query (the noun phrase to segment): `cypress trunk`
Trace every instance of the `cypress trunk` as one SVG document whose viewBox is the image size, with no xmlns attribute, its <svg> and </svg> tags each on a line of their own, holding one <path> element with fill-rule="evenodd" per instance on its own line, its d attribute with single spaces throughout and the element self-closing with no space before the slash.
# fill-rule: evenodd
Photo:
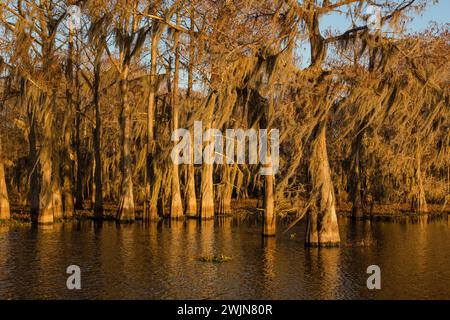
<svg viewBox="0 0 450 320">
<path fill-rule="evenodd" d="M 36 145 L 36 126 L 34 112 L 29 109 L 27 113 L 28 115 L 29 124 L 30 128 L 28 136 L 29 144 L 29 169 L 30 175 L 29 196 L 31 216 L 33 222 L 37 222 L 38 218 L 40 203 L 40 193 L 39 174 L 40 170 L 39 165 L 39 159 L 37 150 Z"/>
<path fill-rule="evenodd" d="M 54 213 L 53 211 L 54 220 L 57 221 L 61 220 L 63 217 L 63 211 L 64 213 L 62 197 L 60 180 L 59 163 L 58 158 L 60 157 L 56 157 L 53 161 L 54 166 L 53 171 L 53 175 L 51 183 L 52 185 L 52 195 L 53 207 Z"/>
<path fill-rule="evenodd" d="M 120 86 L 120 90 L 122 99 L 120 120 L 121 138 L 121 178 L 120 203 L 116 218 L 120 222 L 131 222 L 135 220 L 135 210 L 132 177 L 132 170 L 131 166 L 132 162 L 131 147 L 131 110 L 128 99 L 128 66 L 124 66 L 121 73 Z"/>
<path fill-rule="evenodd" d="M 65 144 L 65 150 L 63 168 L 63 201 L 64 218 L 72 218 L 74 213 L 74 199 L 72 189 L 73 191 L 72 180 L 72 175 L 73 173 L 72 162 L 69 155 L 73 153 L 71 146 L 71 134 L 67 132 L 70 129 L 66 127 L 65 138 L 64 136 Z"/>
<path fill-rule="evenodd" d="M 274 210 L 275 207 L 274 202 L 274 174 L 272 164 L 270 138 L 270 131 L 271 117 L 273 105 L 272 103 L 267 103 L 265 107 L 264 113 L 264 118 L 261 125 L 267 129 L 267 140 L 266 144 L 267 149 L 264 161 L 266 169 L 266 174 L 264 177 L 264 215 L 263 236 L 275 236 L 276 232 L 276 216 Z"/>
<path fill-rule="evenodd" d="M 421 152 L 418 147 L 415 158 L 414 173 L 414 189 L 412 203 L 412 211 L 418 213 L 422 214 L 424 213 L 428 213 L 428 208 L 423 185 L 423 181 L 421 169 Z"/>
<path fill-rule="evenodd" d="M 101 51 L 99 51 L 96 56 L 95 63 L 94 79 L 93 88 L 95 111 L 95 125 L 93 134 L 95 167 L 94 176 L 95 191 L 94 208 L 94 214 L 97 219 L 103 218 L 103 185 L 102 172 L 103 164 L 102 166 L 101 145 L 101 125 L 100 102 L 100 92 L 99 94 L 100 83 Z"/>
<path fill-rule="evenodd" d="M 213 169 L 213 164 L 208 163 L 203 159 L 201 179 L 200 200 L 200 218 L 206 220 L 214 218 L 214 202 Z M 212 127 L 213 112 L 215 107 L 216 98 L 216 94 L 211 94 L 205 108 L 206 117 L 205 126 L 206 131 Z M 206 156 L 210 159 L 214 159 L 214 148 L 209 148 L 210 154 Z M 215 139 L 212 136 L 211 139 Z"/>
<path fill-rule="evenodd" d="M 41 147 L 40 151 L 39 156 L 41 175 L 41 187 L 39 197 L 39 210 L 37 218 L 37 223 L 44 224 L 53 223 L 54 219 L 53 212 L 54 214 L 53 205 L 52 178 L 51 137 L 52 130 L 47 123 L 44 129 L 44 140 Z"/>
<path fill-rule="evenodd" d="M 201 192 L 201 218 L 205 220 L 214 218 L 214 201 L 213 178 L 213 165 L 204 163 L 202 171 Z"/>
<path fill-rule="evenodd" d="M 72 218 L 74 211 L 74 202 L 72 181 L 73 173 L 71 155 L 73 152 L 71 143 L 72 139 L 72 126 L 71 126 L 73 119 L 73 89 L 74 85 L 73 80 L 73 34 L 70 23 L 68 47 L 68 52 L 66 70 L 67 87 L 66 92 L 66 98 L 68 111 L 64 113 L 64 123 L 63 127 L 64 133 L 64 151 L 62 155 L 63 163 L 63 186 L 62 190 L 63 196 L 63 202 L 64 218 Z"/>
<path fill-rule="evenodd" d="M 193 163 L 187 165 L 187 176 L 188 174 L 186 189 L 186 195 L 185 199 L 186 203 L 186 216 L 189 217 L 194 218 L 198 217 L 197 210 L 197 204 L 195 186 L 195 169 Z M 192 163 L 193 159 L 191 159 Z"/>
<path fill-rule="evenodd" d="M 274 211 L 274 193 L 273 189 L 274 183 L 274 178 L 272 174 L 265 176 L 265 180 L 264 203 L 264 219 L 263 236 L 275 236 L 276 230 L 276 217 Z"/>
<path fill-rule="evenodd" d="M 1 136 L 0 139 L 0 220 L 9 220 L 10 218 L 10 207 L 8 194 L 5 177 L 5 173 L 3 159 L 3 154 Z"/>
<path fill-rule="evenodd" d="M 179 32 L 175 32 L 174 46 L 175 54 L 175 64 L 172 103 L 172 130 L 174 131 L 178 129 L 179 113 L 179 101 L 178 97 L 179 93 L 179 68 L 180 64 L 179 55 Z M 171 206 L 170 215 L 171 219 L 179 219 L 183 217 L 183 207 L 181 197 L 180 185 L 179 176 L 179 165 L 172 162 L 171 199 Z M 181 15 L 177 14 L 177 26 L 180 22 L 180 16 Z"/>
<path fill-rule="evenodd" d="M 222 164 L 223 169 L 221 187 L 219 197 L 219 206 L 218 213 L 221 215 L 228 215 L 232 214 L 231 205 L 232 194 L 234 181 L 235 172 L 238 164 L 233 165 L 233 175 L 231 172 L 231 167 L 227 164 Z"/>
<path fill-rule="evenodd" d="M 144 214 L 144 219 L 149 220 L 155 220 L 158 218 L 157 209 L 157 201 L 154 201 L 152 191 L 151 180 L 156 178 L 154 169 L 152 173 L 152 162 L 155 145 L 154 140 L 154 127 L 155 105 L 156 78 L 157 66 L 157 36 L 154 29 L 152 34 L 151 45 L 150 79 L 150 84 L 147 109 L 147 132 L 146 155 L 147 155 L 145 171 L 145 191 Z M 159 186 L 154 191 L 159 194 Z M 154 185 L 152 189 L 155 189 Z"/>
<path fill-rule="evenodd" d="M 149 218 L 147 218 L 151 221 L 155 221 L 159 219 L 158 206 L 159 195 L 160 193 L 162 181 L 162 173 L 160 169 L 158 168 L 156 164 L 155 164 L 151 167 L 153 167 L 154 178 L 151 190 L 151 196 L 149 206 Z"/>
<path fill-rule="evenodd" d="M 47 113 L 51 115 L 47 124 L 45 121 L 44 125 L 50 127 L 50 131 L 48 133 L 45 138 L 50 139 L 51 149 L 51 163 L 52 167 L 51 184 L 51 190 L 53 205 L 53 219 L 57 221 L 61 220 L 63 217 L 64 208 L 63 210 L 62 192 L 61 189 L 61 176 L 60 172 L 61 164 L 61 158 L 60 153 L 61 147 L 60 142 L 57 136 L 55 136 L 53 131 L 56 127 L 56 123 L 53 123 L 55 115 L 57 114 L 57 90 L 54 86 L 52 90 L 51 105 L 51 109 L 46 111 Z"/>
<path fill-rule="evenodd" d="M 363 202 L 364 196 L 363 198 L 362 182 L 361 151 L 362 145 L 362 141 L 364 134 L 363 132 L 359 132 L 356 137 L 352 144 L 352 151 L 350 181 L 350 195 L 352 202 L 352 218 L 357 220 L 362 219 L 364 214 Z"/>
<path fill-rule="evenodd" d="M 196 192 L 195 185 L 195 171 L 193 154 L 193 150 L 191 148 L 191 160 L 187 167 L 186 200 L 185 198 L 186 206 L 185 212 L 187 217 L 195 218 L 198 217 L 197 206 Z M 195 49 L 194 44 L 194 24 L 193 22 L 195 18 L 194 12 L 191 8 L 190 13 L 190 19 L 191 23 L 190 32 L 189 55 L 188 72 L 188 78 L 187 91 L 186 96 L 190 104 L 193 87 L 193 78 L 194 56 Z M 191 146 L 193 146 L 192 136 L 191 138 Z"/>
<path fill-rule="evenodd" d="M 315 138 L 312 147 L 312 153 L 309 166 L 309 173 L 311 178 L 312 188 L 312 195 L 314 198 L 314 203 L 309 214 L 305 244 L 308 246 L 335 246 L 340 244 L 340 239 L 335 204 L 335 197 L 332 182 L 326 146 L 326 120 L 323 121 L 317 125 Z"/>
<path fill-rule="evenodd" d="M 83 200 L 83 165 L 81 162 L 82 158 L 81 141 L 81 111 L 79 97 L 80 87 L 78 76 L 76 76 L 75 79 L 77 94 L 76 100 L 75 124 L 75 138 L 74 140 L 76 157 L 75 166 L 76 175 L 75 196 L 75 209 L 80 210 L 84 209 Z"/>
</svg>

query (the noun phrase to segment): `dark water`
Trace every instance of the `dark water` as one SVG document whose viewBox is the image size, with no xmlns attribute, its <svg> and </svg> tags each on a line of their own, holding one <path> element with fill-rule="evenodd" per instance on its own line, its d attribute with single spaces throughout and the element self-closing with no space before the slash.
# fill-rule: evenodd
<svg viewBox="0 0 450 320">
<path fill-rule="evenodd" d="M 450 225 L 447 218 L 433 221 L 397 222 L 367 222 L 353 223 L 344 217 L 339 220 L 343 246 L 332 249 L 305 249 L 303 245 L 305 226 L 301 224 L 286 233 L 264 241 L 260 235 L 261 225 L 256 221 L 240 221 L 231 218 L 202 223 L 195 221 L 124 225 L 106 222 L 99 226 L 89 221 L 56 224 L 50 227 L 30 228 L 0 227 L 0 299 L 56 298 L 125 299 L 381 299 L 424 299 L 435 298 L 450 299 Z M 73 264 L 81 266 L 82 290 L 69 291 L 66 287 L 66 267 Z M 374 264 L 381 267 L 381 290 L 368 290 L 366 268 Z M 198 257 L 217 254 L 232 256 L 233 261 L 220 264 L 200 262 Z M 286 229 L 283 224 L 278 230 Z"/>
</svg>

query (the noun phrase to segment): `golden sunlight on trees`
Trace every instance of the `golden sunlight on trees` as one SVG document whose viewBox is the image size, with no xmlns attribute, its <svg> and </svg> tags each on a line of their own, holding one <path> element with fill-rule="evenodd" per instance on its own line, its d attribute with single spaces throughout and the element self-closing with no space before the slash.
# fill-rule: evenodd
<svg viewBox="0 0 450 320">
<path fill-rule="evenodd" d="M 218 215 L 231 215 L 238 203 L 248 201 L 264 220 L 263 236 L 273 236 L 276 232 L 276 219 L 288 216 L 295 222 L 307 218 L 306 246 L 334 246 L 340 243 L 337 212 L 348 210 L 355 219 L 363 219 L 388 205 L 400 205 L 408 212 L 425 213 L 448 208 L 450 155 L 448 70 L 449 38 L 448 26 L 438 26 L 420 34 L 406 34 L 401 25 L 412 13 L 421 12 L 428 1 L 402 0 L 382 2 L 380 24 L 394 33 L 368 27 L 364 19 L 354 20 L 351 28 L 341 33 L 323 30 L 323 17 L 338 10 L 353 17 L 362 16 L 362 9 L 371 1 L 355 0 L 218 1 L 200 0 L 191 1 L 89 0 L 65 1 L 52 0 L 30 1 L 2 0 L 0 7 L 0 220 L 10 219 L 10 208 L 25 207 L 35 223 L 44 224 L 73 217 L 87 211 L 92 218 L 124 221 L 192 218 L 209 220 Z M 228 129 L 245 131 L 267 129 L 269 144 L 274 145 L 275 129 L 279 134 L 279 153 L 267 152 L 257 164 L 228 158 L 213 147 L 217 133 Z M 180 128 L 189 130 L 189 162 L 178 164 L 171 161 L 171 151 L 178 142 L 172 140 L 172 132 Z M 199 156 L 223 159 L 222 163 L 196 162 L 194 127 L 201 120 L 203 145 Z M 68 4 L 80 8 L 79 14 L 68 10 Z M 249 135 L 243 151 L 251 151 Z M 273 173 L 263 175 L 261 168 Z"/>
</svg>

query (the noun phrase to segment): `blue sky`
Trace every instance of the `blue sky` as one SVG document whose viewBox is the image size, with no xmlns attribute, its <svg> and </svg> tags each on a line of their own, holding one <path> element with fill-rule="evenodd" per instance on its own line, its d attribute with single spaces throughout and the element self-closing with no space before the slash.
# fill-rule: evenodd
<svg viewBox="0 0 450 320">
<path fill-rule="evenodd" d="M 424 13 L 420 16 L 416 16 L 413 21 L 409 25 L 410 31 L 419 31 L 423 30 L 428 26 L 430 21 L 435 21 L 439 23 L 450 23 L 450 0 L 440 0 L 439 4 L 433 5 L 429 5 Z"/>
<path fill-rule="evenodd" d="M 449 23 L 450 9 L 450 0 L 440 0 L 439 3 L 433 5 L 431 0 L 429 0 L 430 3 L 420 15 L 411 16 L 413 19 L 406 25 L 408 34 L 409 33 L 424 31 L 433 21 L 440 24 Z M 351 20 L 346 17 L 345 14 L 335 13 L 322 17 L 321 26 L 322 32 L 329 29 L 335 34 L 340 34 L 351 28 Z M 298 50 L 297 52 L 300 59 L 298 62 L 301 68 L 305 68 L 309 66 L 310 62 L 309 53 L 309 45 L 305 41 Z M 362 20 L 357 23 L 358 26 L 366 24 Z"/>
<path fill-rule="evenodd" d="M 426 7 L 425 11 L 418 15 L 413 15 L 413 20 L 407 24 L 408 31 L 413 32 L 422 31 L 426 29 L 429 25 L 431 21 L 434 21 L 441 24 L 450 22 L 450 0 L 441 0 L 436 4 L 432 5 L 432 0 L 429 0 L 430 4 Z M 334 13 L 324 17 L 321 23 L 322 29 L 327 29 L 331 27 L 331 29 L 342 32 L 348 29 L 350 25 L 350 20 L 346 18 L 344 14 Z"/>
</svg>

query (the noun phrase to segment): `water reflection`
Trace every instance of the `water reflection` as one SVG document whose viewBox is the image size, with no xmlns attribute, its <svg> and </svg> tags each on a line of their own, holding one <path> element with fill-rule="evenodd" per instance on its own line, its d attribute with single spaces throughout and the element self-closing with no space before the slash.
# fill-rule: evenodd
<svg viewBox="0 0 450 320">
<path fill-rule="evenodd" d="M 273 293 L 275 290 L 274 283 L 275 285 L 276 273 L 275 259 L 276 255 L 276 241 L 275 237 L 262 237 L 263 253 L 263 280 L 262 287 L 264 291 L 263 295 L 270 299 L 274 298 Z"/>
<path fill-rule="evenodd" d="M 336 290 L 339 286 L 338 277 L 340 271 L 338 267 L 339 259 L 339 248 L 333 248 L 321 249 L 317 248 L 307 248 L 305 255 L 305 270 L 307 274 L 315 277 L 317 281 L 312 281 L 313 283 L 311 290 L 311 298 L 328 299 L 332 299 L 336 298 Z"/>
<path fill-rule="evenodd" d="M 406 218 L 399 222 L 353 222 L 344 218 L 339 219 L 342 242 L 341 247 L 328 249 L 303 248 L 305 225 L 301 224 L 293 228 L 290 234 L 279 234 L 273 238 L 263 238 L 260 233 L 262 223 L 254 219 L 223 218 L 212 221 L 166 221 L 117 225 L 112 222 L 95 223 L 91 221 L 63 223 L 41 227 L 0 227 L 0 299 L 42 298 L 167 299 L 311 299 L 374 298 L 389 299 L 412 298 L 450 298 L 450 255 L 450 236 L 448 219 L 419 218 Z M 82 272 L 82 291 L 69 291 L 66 287 L 66 268 L 72 264 L 80 265 Z M 370 291 L 366 288 L 367 268 L 371 264 L 379 265 L 382 271 L 382 291 Z M 232 256 L 232 261 L 224 263 L 201 262 L 199 257 L 221 255 Z"/>
<path fill-rule="evenodd" d="M 2 297 L 2 292 L 3 290 L 3 298 L 6 299 L 13 297 L 13 290 L 14 283 L 7 280 L 9 279 L 13 279 L 14 276 L 13 271 L 9 266 L 11 258 L 10 253 L 13 249 L 11 245 L 11 238 L 7 236 L 10 231 L 10 226 L 0 226 L 0 288 L 0 297 Z"/>
</svg>

